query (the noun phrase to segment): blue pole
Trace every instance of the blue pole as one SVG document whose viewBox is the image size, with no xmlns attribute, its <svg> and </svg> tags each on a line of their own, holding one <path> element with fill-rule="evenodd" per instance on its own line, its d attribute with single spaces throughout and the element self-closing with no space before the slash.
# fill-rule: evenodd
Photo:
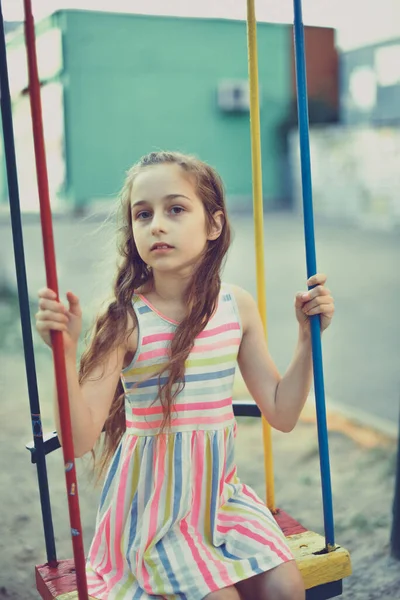
<svg viewBox="0 0 400 600">
<path fill-rule="evenodd" d="M 6 46 L 2 8 L 0 0 L 0 73 L 1 107 L 6 164 L 11 218 L 20 312 L 28 389 L 30 404 L 33 434 L 37 461 L 37 472 L 47 557 L 48 562 L 52 567 L 57 564 L 56 550 L 52 518 L 41 420 L 32 337 L 30 312 L 25 263 L 17 173 L 11 103 L 6 52 Z"/>
<path fill-rule="evenodd" d="M 296 69 L 298 113 L 300 141 L 302 188 L 303 194 L 304 229 L 306 251 L 307 277 L 309 278 L 317 273 L 313 213 L 311 169 L 307 88 L 304 30 L 301 0 L 294 0 L 294 34 Z M 319 315 L 311 316 L 311 329 L 314 381 L 316 405 L 321 477 L 326 549 L 329 551 L 335 548 L 333 508 L 326 413 L 322 356 L 322 350 Z"/>
</svg>

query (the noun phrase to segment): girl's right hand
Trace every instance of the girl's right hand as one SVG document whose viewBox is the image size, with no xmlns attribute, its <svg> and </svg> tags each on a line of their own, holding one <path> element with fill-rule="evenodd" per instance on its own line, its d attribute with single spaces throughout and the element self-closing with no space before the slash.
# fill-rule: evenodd
<svg viewBox="0 0 400 600">
<path fill-rule="evenodd" d="M 36 322 L 36 328 L 41 337 L 48 346 L 52 347 L 50 331 L 63 331 L 64 349 L 66 353 L 76 351 L 82 327 L 82 312 L 78 297 L 71 292 L 67 292 L 67 298 L 69 305 L 68 309 L 60 302 L 56 300 L 56 294 L 51 290 L 47 288 L 43 288 L 38 292 L 39 300 L 39 311 L 35 314 Z"/>
</svg>

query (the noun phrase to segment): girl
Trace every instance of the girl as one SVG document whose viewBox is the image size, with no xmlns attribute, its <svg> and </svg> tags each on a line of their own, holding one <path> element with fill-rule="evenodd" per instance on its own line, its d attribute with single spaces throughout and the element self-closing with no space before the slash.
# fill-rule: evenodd
<svg viewBox="0 0 400 600">
<path fill-rule="evenodd" d="M 92 450 L 105 426 L 105 436 L 101 467 L 108 466 L 97 516 L 95 535 L 88 554 L 87 569 L 90 595 L 102 600 L 142 600 L 152 598 L 206 600 L 300 600 L 306 597 L 301 577 L 281 531 L 268 509 L 256 494 L 237 477 L 234 456 L 235 421 L 232 409 L 232 389 L 237 361 L 250 393 L 273 428 L 286 432 L 293 430 L 310 390 L 312 369 L 309 315 L 321 314 L 321 330 L 329 325 L 335 308 L 324 275 L 316 275 L 307 282 L 314 289 L 296 296 L 295 311 L 299 326 L 298 344 L 292 363 L 281 378 L 268 352 L 257 307 L 251 296 L 239 287 L 220 283 L 220 270 L 231 240 L 222 183 L 215 170 L 197 159 L 176 153 L 156 152 L 145 157 L 129 171 L 122 193 L 121 259 L 114 285 L 114 299 L 96 322 L 92 342 L 82 357 L 78 375 L 76 368 L 77 345 L 81 330 L 81 311 L 78 297 L 68 291 L 68 308 L 55 300 L 55 294 L 49 289 L 40 290 L 36 329 L 49 346 L 51 330 L 63 331 L 74 443 L 77 458 Z M 58 408 L 54 410 L 59 432 Z"/>
</svg>

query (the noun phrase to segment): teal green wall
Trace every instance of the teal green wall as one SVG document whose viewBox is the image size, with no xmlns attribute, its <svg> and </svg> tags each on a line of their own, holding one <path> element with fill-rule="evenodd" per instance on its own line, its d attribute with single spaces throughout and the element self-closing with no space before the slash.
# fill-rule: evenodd
<svg viewBox="0 0 400 600">
<path fill-rule="evenodd" d="M 65 102 L 67 173 L 69 195 L 76 205 L 83 205 L 91 198 L 113 196 L 121 187 L 125 171 L 143 154 L 156 149 L 172 149 L 196 154 L 217 168 L 222 176 L 232 203 L 239 203 L 239 197 L 251 196 L 251 170 L 249 114 L 223 114 L 217 106 L 217 87 L 220 79 L 247 78 L 246 23 L 236 21 L 170 18 L 76 11 L 62 11 L 55 16 L 64 32 Z M 284 117 L 291 94 L 290 34 L 287 25 L 259 24 L 258 29 L 259 76 L 262 96 L 261 126 L 263 153 L 263 182 L 265 198 L 271 202 L 280 196 L 279 161 L 275 138 L 276 125 Z"/>
</svg>

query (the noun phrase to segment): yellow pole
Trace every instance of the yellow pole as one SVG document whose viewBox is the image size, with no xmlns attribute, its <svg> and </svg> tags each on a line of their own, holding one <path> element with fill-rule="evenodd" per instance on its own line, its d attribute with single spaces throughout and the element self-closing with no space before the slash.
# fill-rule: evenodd
<svg viewBox="0 0 400 600">
<path fill-rule="evenodd" d="M 247 0 L 247 24 L 249 80 L 250 90 L 250 116 L 251 138 L 254 219 L 255 233 L 256 259 L 257 290 L 258 306 L 264 327 L 265 334 L 267 338 L 266 307 L 266 292 L 264 258 L 263 213 L 261 154 L 260 127 L 259 89 L 258 78 L 257 47 L 256 19 L 255 14 L 254 0 Z M 271 428 L 263 416 L 262 420 L 263 428 L 264 456 L 267 502 L 268 508 L 272 511 L 276 511 L 275 502 Z"/>
</svg>

